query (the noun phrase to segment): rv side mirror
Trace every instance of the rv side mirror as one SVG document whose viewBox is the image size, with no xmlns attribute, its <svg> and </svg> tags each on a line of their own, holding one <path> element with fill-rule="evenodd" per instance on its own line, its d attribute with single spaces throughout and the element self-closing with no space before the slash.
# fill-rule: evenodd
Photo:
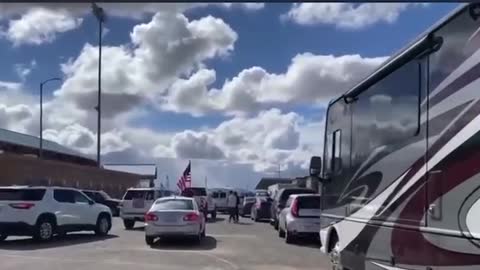
<svg viewBox="0 0 480 270">
<path fill-rule="evenodd" d="M 321 157 L 317 156 L 312 156 L 310 162 L 310 176 L 314 176 L 318 177 L 320 174 L 322 167 L 322 161 Z"/>
</svg>

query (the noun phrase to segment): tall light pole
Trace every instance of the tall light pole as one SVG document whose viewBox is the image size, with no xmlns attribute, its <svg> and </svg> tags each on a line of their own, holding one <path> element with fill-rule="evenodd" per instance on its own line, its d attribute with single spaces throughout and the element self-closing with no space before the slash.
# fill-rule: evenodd
<svg viewBox="0 0 480 270">
<path fill-rule="evenodd" d="M 100 155 L 101 141 L 101 70 L 102 48 L 102 25 L 105 21 L 106 17 L 103 9 L 92 2 L 92 10 L 94 15 L 97 19 L 99 24 L 98 49 L 99 64 L 98 65 L 98 104 L 96 108 L 97 112 L 97 166 L 100 167 L 101 165 Z"/>
<path fill-rule="evenodd" d="M 40 126 L 39 135 L 40 139 L 39 146 L 39 157 L 40 159 L 43 158 L 43 85 L 51 81 L 61 81 L 61 79 L 56 77 L 55 78 L 51 78 L 44 81 L 40 83 Z"/>
</svg>

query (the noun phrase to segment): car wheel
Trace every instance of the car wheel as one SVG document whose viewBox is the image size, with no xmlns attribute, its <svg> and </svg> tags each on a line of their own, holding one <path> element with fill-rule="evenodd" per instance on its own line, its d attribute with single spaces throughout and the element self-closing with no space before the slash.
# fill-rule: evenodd
<svg viewBox="0 0 480 270">
<path fill-rule="evenodd" d="M 147 245 L 152 246 L 154 243 L 155 237 L 151 236 L 145 236 L 145 241 Z"/>
<path fill-rule="evenodd" d="M 340 246 L 338 239 L 334 238 L 332 243 L 332 247 L 330 251 L 329 256 L 332 266 L 332 270 L 342 270 L 344 269 L 341 263 L 341 259 Z"/>
<path fill-rule="evenodd" d="M 294 243 L 295 239 L 295 237 L 289 232 L 288 227 L 285 226 L 285 242 L 288 244 Z"/>
<path fill-rule="evenodd" d="M 284 238 L 285 236 L 285 231 L 281 228 L 280 227 L 278 231 L 278 235 L 280 238 Z"/>
<path fill-rule="evenodd" d="M 98 217 L 95 230 L 95 234 L 100 236 L 104 236 L 107 235 L 111 227 L 111 223 L 110 219 L 107 215 L 103 214 L 102 214 Z"/>
<path fill-rule="evenodd" d="M 278 220 L 275 220 L 274 223 L 274 229 L 276 230 L 280 229 L 279 228 Z"/>
<path fill-rule="evenodd" d="M 135 225 L 135 221 L 133 220 L 125 219 L 123 220 L 124 226 L 127 230 L 133 229 L 134 225 Z"/>
<path fill-rule="evenodd" d="M 42 241 L 44 242 L 49 241 L 53 238 L 55 229 L 55 223 L 49 218 L 42 218 L 37 221 L 36 227 L 35 225 L 34 239 L 38 241 Z"/>
<path fill-rule="evenodd" d="M 8 236 L 9 235 L 2 235 L 4 234 L 0 235 L 0 242 L 5 240 Z"/>
</svg>

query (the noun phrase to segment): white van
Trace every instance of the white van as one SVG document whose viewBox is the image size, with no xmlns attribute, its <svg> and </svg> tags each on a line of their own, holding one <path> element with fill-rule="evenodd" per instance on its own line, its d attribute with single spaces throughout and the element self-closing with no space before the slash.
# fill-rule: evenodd
<svg viewBox="0 0 480 270">
<path fill-rule="evenodd" d="M 169 196 L 173 193 L 170 191 L 157 188 L 131 188 L 126 191 L 123 197 L 122 201 L 120 205 L 120 217 L 122 218 L 124 225 L 126 229 L 132 229 L 134 226 L 136 221 L 144 221 L 144 216 L 150 208 L 156 199 L 167 196 Z"/>
<path fill-rule="evenodd" d="M 227 202 L 228 190 L 226 189 L 210 189 L 209 192 L 216 206 L 217 211 L 221 211 L 223 212 L 227 210 Z"/>
</svg>

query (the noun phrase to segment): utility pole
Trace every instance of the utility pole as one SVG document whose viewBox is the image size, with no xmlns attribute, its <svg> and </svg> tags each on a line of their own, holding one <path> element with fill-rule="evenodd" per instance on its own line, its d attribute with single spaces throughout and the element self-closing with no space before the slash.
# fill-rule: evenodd
<svg viewBox="0 0 480 270">
<path fill-rule="evenodd" d="M 281 168 L 279 163 L 278 166 L 278 177 L 281 178 Z"/>
<path fill-rule="evenodd" d="M 166 176 L 166 184 L 165 185 L 167 190 L 171 190 L 169 188 L 169 178 L 167 174 Z"/>
<path fill-rule="evenodd" d="M 39 139 L 40 137 L 39 146 L 39 158 L 42 159 L 43 157 L 43 87 L 47 82 L 54 81 L 61 81 L 61 79 L 59 78 L 50 78 L 40 83 L 40 121 Z"/>
<path fill-rule="evenodd" d="M 94 15 L 97 19 L 99 24 L 98 49 L 99 64 L 98 65 L 98 104 L 96 108 L 97 110 L 97 166 L 100 167 L 101 162 L 100 158 L 101 140 L 101 70 L 102 48 L 102 25 L 105 21 L 106 17 L 103 9 L 92 2 L 92 10 Z"/>
</svg>

